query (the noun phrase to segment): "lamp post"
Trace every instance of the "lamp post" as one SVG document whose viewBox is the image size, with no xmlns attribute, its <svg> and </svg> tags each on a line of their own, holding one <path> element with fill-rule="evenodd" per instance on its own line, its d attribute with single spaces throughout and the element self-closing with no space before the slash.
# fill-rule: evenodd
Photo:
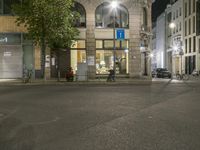
<svg viewBox="0 0 200 150">
<path fill-rule="evenodd" d="M 116 28 L 115 23 L 116 25 L 116 8 L 118 7 L 118 3 L 116 1 L 112 1 L 111 6 L 113 10 L 113 18 L 114 16 L 113 21 L 113 61 L 114 65 L 113 63 L 114 76 L 114 80 L 115 80 L 116 72 L 116 31 L 115 33 Z"/>
<path fill-rule="evenodd" d="M 183 49 L 181 47 L 179 54 L 181 58 L 181 68 L 180 73 L 182 76 L 182 57 L 184 54 Z"/>
</svg>

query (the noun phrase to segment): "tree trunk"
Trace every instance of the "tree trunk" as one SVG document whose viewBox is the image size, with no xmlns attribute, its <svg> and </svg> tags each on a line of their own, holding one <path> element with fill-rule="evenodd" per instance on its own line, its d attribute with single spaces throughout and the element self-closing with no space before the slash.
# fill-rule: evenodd
<svg viewBox="0 0 200 150">
<path fill-rule="evenodd" d="M 57 62 L 57 80 L 59 83 L 60 79 L 60 54 L 59 49 L 56 50 Z"/>
<path fill-rule="evenodd" d="M 46 80 L 45 72 L 45 68 L 46 56 L 45 57 L 46 53 L 46 45 L 44 37 L 42 38 L 41 39 L 41 62 L 42 76 L 43 79 Z"/>
</svg>

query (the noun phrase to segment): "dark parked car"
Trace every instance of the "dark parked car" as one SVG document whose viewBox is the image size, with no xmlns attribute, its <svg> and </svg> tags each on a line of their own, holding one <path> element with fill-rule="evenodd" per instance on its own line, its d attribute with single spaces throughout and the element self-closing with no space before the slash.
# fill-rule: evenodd
<svg viewBox="0 0 200 150">
<path fill-rule="evenodd" d="M 158 68 L 152 71 L 152 77 L 164 78 L 168 77 L 166 78 L 171 78 L 172 74 L 171 76 L 171 72 L 170 72 L 165 68 Z"/>
</svg>

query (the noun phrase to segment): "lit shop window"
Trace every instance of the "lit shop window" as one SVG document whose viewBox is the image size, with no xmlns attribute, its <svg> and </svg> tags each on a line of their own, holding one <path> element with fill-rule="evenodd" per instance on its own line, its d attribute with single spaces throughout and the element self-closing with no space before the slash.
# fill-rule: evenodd
<svg viewBox="0 0 200 150">
<path fill-rule="evenodd" d="M 113 45 L 113 41 L 111 40 L 96 40 L 96 74 L 109 74 L 109 70 L 112 69 L 113 69 L 114 63 L 114 56 Z M 122 41 L 116 41 L 116 57 L 115 62 L 116 70 L 116 74 L 127 74 L 128 72 L 128 41 L 126 40 Z"/>
<path fill-rule="evenodd" d="M 86 55 L 85 44 L 85 40 L 77 40 L 79 41 L 75 41 L 73 45 L 72 44 L 70 53 L 71 59 L 71 66 L 75 72 L 77 71 L 77 67 L 78 63 L 86 63 Z"/>
</svg>

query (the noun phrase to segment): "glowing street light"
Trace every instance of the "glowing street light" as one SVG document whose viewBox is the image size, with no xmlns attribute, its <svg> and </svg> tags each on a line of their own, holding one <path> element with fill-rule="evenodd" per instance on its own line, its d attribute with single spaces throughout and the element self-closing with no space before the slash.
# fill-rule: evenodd
<svg viewBox="0 0 200 150">
<path fill-rule="evenodd" d="M 116 9 L 118 6 L 118 2 L 116 1 L 112 1 L 111 3 L 111 7 L 114 9 Z"/>
<path fill-rule="evenodd" d="M 176 51 L 178 50 L 178 46 L 174 45 L 176 46 L 173 46 L 173 50 Z"/>
<path fill-rule="evenodd" d="M 149 56 L 151 57 L 149 58 L 151 58 L 155 57 L 154 56 L 153 52 L 152 54 L 151 52 Z"/>
<path fill-rule="evenodd" d="M 169 26 L 172 30 L 173 29 L 176 27 L 176 24 L 172 22 L 172 23 L 169 24 Z"/>
</svg>

